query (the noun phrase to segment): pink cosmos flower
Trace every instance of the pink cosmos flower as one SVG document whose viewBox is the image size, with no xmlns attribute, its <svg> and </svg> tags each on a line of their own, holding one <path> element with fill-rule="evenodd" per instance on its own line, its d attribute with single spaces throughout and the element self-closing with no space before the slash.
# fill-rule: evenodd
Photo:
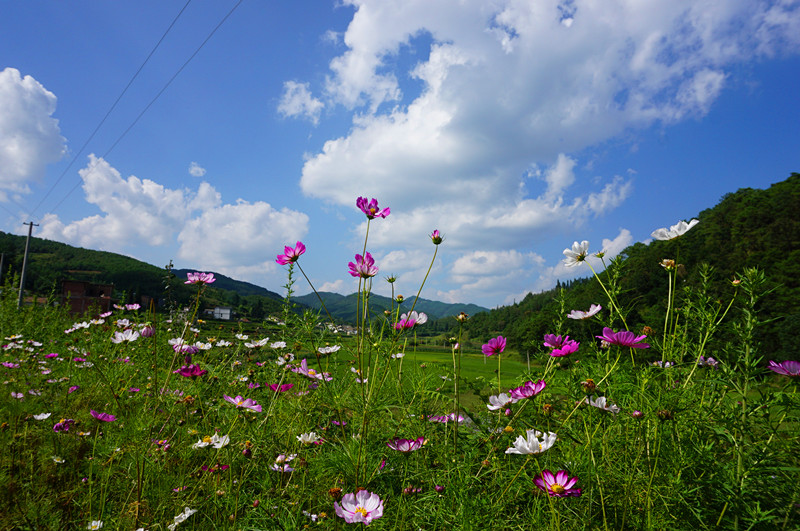
<svg viewBox="0 0 800 531">
<path fill-rule="evenodd" d="M 306 246 L 301 242 L 297 240 L 295 249 L 285 245 L 284 254 L 277 256 L 276 262 L 281 265 L 285 265 L 296 262 L 299 258 L 306 250 Z"/>
<path fill-rule="evenodd" d="M 62 419 L 54 425 L 53 430 L 56 432 L 60 432 L 62 431 L 67 432 L 74 423 L 75 421 L 72 419 Z"/>
<path fill-rule="evenodd" d="M 368 202 L 366 197 L 358 197 L 356 203 L 357 206 L 361 211 L 365 213 L 368 219 L 374 219 L 375 217 L 386 218 L 390 213 L 390 208 L 385 208 L 379 211 L 377 199 L 373 198 Z"/>
<path fill-rule="evenodd" d="M 238 408 L 242 408 L 249 409 L 256 412 L 262 412 L 262 406 L 258 404 L 255 400 L 251 399 L 246 399 L 239 395 L 234 398 L 227 395 L 223 395 L 224 399 L 234 405 Z"/>
<path fill-rule="evenodd" d="M 354 494 L 350 493 L 345 494 L 341 501 L 341 505 L 337 502 L 334 503 L 336 514 L 348 523 L 361 523 L 368 525 L 375 519 L 380 518 L 383 514 L 384 507 L 383 502 L 378 495 L 365 490 L 362 490 Z"/>
<path fill-rule="evenodd" d="M 329 381 L 332 380 L 328 373 L 321 373 L 312 368 L 308 368 L 307 359 L 303 359 L 301 362 L 299 367 L 292 367 L 291 370 L 296 373 L 302 374 L 308 377 L 313 379 Z"/>
<path fill-rule="evenodd" d="M 140 333 L 131 329 L 126 329 L 122 332 L 114 331 L 114 337 L 110 339 L 112 343 L 118 344 L 126 341 L 130 342 L 139 339 Z"/>
<path fill-rule="evenodd" d="M 509 392 L 512 398 L 519 400 L 533 397 L 541 392 L 546 386 L 545 380 L 539 380 L 536 382 L 528 381 L 523 385 L 510 390 Z"/>
<path fill-rule="evenodd" d="M 134 304 L 126 304 L 125 307 L 126 310 L 135 311 L 140 309 L 141 308 L 140 304 L 136 303 L 132 303 Z"/>
<path fill-rule="evenodd" d="M 490 339 L 487 344 L 482 345 L 482 353 L 487 356 L 491 356 L 495 354 L 499 354 L 503 352 L 506 346 L 506 340 L 503 336 L 499 336 L 496 338 Z"/>
<path fill-rule="evenodd" d="M 207 273 L 197 272 L 191 273 L 191 272 L 187 274 L 187 281 L 185 281 L 185 284 L 209 284 L 215 282 L 214 273 Z"/>
<path fill-rule="evenodd" d="M 385 444 L 390 448 L 405 454 L 421 449 L 425 442 L 425 438 L 421 436 L 416 439 L 411 440 L 411 439 L 397 438 Z"/>
<path fill-rule="evenodd" d="M 112 422 L 116 420 L 115 416 L 107 413 L 99 412 L 94 410 L 90 410 L 90 414 L 95 418 L 102 421 L 107 422 Z"/>
<path fill-rule="evenodd" d="M 296 454 L 292 454 L 287 456 L 281 453 L 275 460 L 274 464 L 269 467 L 274 471 L 286 473 L 296 470 L 288 464 L 291 461 L 298 455 Z"/>
<path fill-rule="evenodd" d="M 190 378 L 194 378 L 205 375 L 209 371 L 201 369 L 198 365 L 191 364 L 186 366 L 183 366 L 179 369 L 172 372 L 178 374 L 184 377 Z"/>
<path fill-rule="evenodd" d="M 547 493 L 552 497 L 579 497 L 581 494 L 581 489 L 577 488 L 573 488 L 578 478 L 574 477 L 570 478 L 567 472 L 563 470 L 558 471 L 555 475 L 546 469 L 534 477 L 534 482 L 538 488 Z"/>
<path fill-rule="evenodd" d="M 438 245 L 442 243 L 443 239 L 443 238 L 440 233 L 437 228 L 437 230 L 434 230 L 430 237 L 434 245 Z"/>
<path fill-rule="evenodd" d="M 366 252 L 364 256 L 357 254 L 355 256 L 356 263 L 350 262 L 348 264 L 350 270 L 349 273 L 354 277 L 369 278 L 375 276 L 379 270 L 374 264 L 374 260 L 370 253 Z"/>
<path fill-rule="evenodd" d="M 574 340 L 570 340 L 568 336 L 558 336 L 551 334 L 546 334 L 544 337 L 544 346 L 554 349 L 549 354 L 554 357 L 564 357 L 577 351 L 579 347 L 579 343 Z"/>
<path fill-rule="evenodd" d="M 291 389 L 294 385 L 295 384 L 290 383 L 288 384 L 283 384 L 279 386 L 278 384 L 269 384 L 269 388 L 274 392 L 285 392 Z"/>
<path fill-rule="evenodd" d="M 771 361 L 769 363 L 769 369 L 779 374 L 791 377 L 796 377 L 800 376 L 800 362 L 796 361 L 789 361 L 791 360 L 778 363 Z"/>
<path fill-rule="evenodd" d="M 567 315 L 567 318 L 578 320 L 583 320 L 588 319 L 597 314 L 601 309 L 602 311 L 602 306 L 595 304 L 591 304 L 589 311 L 573 310 Z"/>
<path fill-rule="evenodd" d="M 71 386 L 68 390 L 68 394 L 70 394 L 76 391 L 81 387 L 76 385 L 75 386 Z"/>
<path fill-rule="evenodd" d="M 624 347 L 637 348 L 641 349 L 650 347 L 650 345 L 646 343 L 642 343 L 640 342 L 646 338 L 646 335 L 636 336 L 633 332 L 625 331 L 614 332 L 611 328 L 604 327 L 602 336 L 594 336 L 612 345 L 616 345 Z"/>
<path fill-rule="evenodd" d="M 408 313 L 402 314 L 400 319 L 394 326 L 395 330 L 409 329 L 413 328 L 417 325 L 421 325 L 427 322 L 427 314 L 420 312 L 419 314 L 415 311 Z"/>
<path fill-rule="evenodd" d="M 456 416 L 455 412 L 448 415 L 436 416 L 429 416 L 428 418 L 429 422 L 435 422 L 447 424 L 449 422 L 457 421 L 459 423 L 463 423 L 465 419 L 463 415 Z"/>
</svg>

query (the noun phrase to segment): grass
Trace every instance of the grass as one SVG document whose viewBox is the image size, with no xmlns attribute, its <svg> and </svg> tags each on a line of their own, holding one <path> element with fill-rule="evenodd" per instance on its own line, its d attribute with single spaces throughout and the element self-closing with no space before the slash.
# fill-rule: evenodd
<svg viewBox="0 0 800 531">
<path fill-rule="evenodd" d="M 583 339 L 577 352 L 558 359 L 543 345 L 532 358 L 530 369 L 510 347 L 498 357 L 460 352 L 403 348 L 413 331 L 391 328 L 399 316 L 374 319 L 355 336 L 340 338 L 319 325 L 316 315 L 284 312 L 281 325 L 273 321 L 241 329 L 193 319 L 202 301 L 202 284 L 193 311 L 171 318 L 137 309 L 118 309 L 112 315 L 75 318 L 52 306 L 18 308 L 10 286 L 0 296 L 0 332 L 4 338 L 0 421 L 0 529 L 82 529 L 102 527 L 109 529 L 340 529 L 361 525 L 338 516 L 334 503 L 346 508 L 352 494 L 364 489 L 381 500 L 382 515 L 371 506 L 345 515 L 370 514 L 373 529 L 796 529 L 800 524 L 800 501 L 797 379 L 766 370 L 752 332 L 759 326 L 757 306 L 764 274 L 754 270 L 743 272 L 741 286 L 728 295 L 735 312 L 721 312 L 715 298 L 703 293 L 684 292 L 669 329 L 649 335 L 650 349 L 635 349 Z M 490 397 L 539 380 L 539 391 L 492 412 L 488 407 Z M 551 492 L 573 496 L 547 496 L 534 482 L 545 470 L 566 472 L 576 484 L 555 486 Z M 597 336 L 607 326 L 619 330 L 625 317 L 606 310 L 587 323 Z M 554 434 L 554 444 L 533 445 L 534 453 L 507 453 L 547 434 Z M 425 441 L 406 454 L 389 447 L 399 439 Z M 155 333 L 114 343 L 124 329 L 143 333 L 146 323 Z M 569 335 L 571 323 L 561 318 L 552 324 L 555 334 Z M 709 339 L 722 329 L 731 340 L 717 344 Z M 718 367 L 696 365 L 713 353 Z M 661 368 L 644 360 L 669 360 L 673 365 Z M 615 308 L 620 294 L 606 285 Z M 705 318 L 683 319 L 686 308 Z M 336 352 L 319 354 L 324 346 L 339 346 Z"/>
</svg>

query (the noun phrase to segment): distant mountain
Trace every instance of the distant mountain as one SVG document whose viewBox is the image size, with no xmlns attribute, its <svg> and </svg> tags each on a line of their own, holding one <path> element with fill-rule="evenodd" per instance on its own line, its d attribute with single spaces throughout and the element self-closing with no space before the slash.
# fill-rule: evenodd
<svg viewBox="0 0 800 531">
<path fill-rule="evenodd" d="M 438 319 L 457 315 L 462 312 L 472 315 L 482 312 L 487 312 L 488 308 L 472 304 L 453 304 L 434 301 L 421 298 L 414 304 L 415 296 L 404 300 L 401 306 L 401 313 L 410 311 L 413 305 L 415 311 L 424 313 L 431 319 Z M 319 292 L 320 296 L 324 302 L 327 309 L 335 319 L 348 322 L 354 322 L 358 294 L 343 295 L 329 292 Z M 392 308 L 392 298 L 379 295 L 372 293 L 369 298 L 370 311 L 374 316 Z M 296 301 L 310 307 L 317 309 L 321 309 L 321 304 L 316 294 L 312 293 L 307 295 L 292 298 Z"/>
</svg>

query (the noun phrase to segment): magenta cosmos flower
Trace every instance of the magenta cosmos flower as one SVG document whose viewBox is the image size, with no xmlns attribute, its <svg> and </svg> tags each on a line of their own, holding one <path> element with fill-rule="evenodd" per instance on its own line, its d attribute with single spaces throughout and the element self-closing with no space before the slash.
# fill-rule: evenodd
<svg viewBox="0 0 800 531">
<path fill-rule="evenodd" d="M 293 248 L 285 245 L 284 254 L 277 256 L 276 262 L 281 265 L 285 265 L 296 262 L 299 258 L 306 250 L 305 245 L 301 242 L 297 240 L 295 248 Z"/>
<path fill-rule="evenodd" d="M 115 416 L 107 413 L 99 412 L 94 410 L 90 410 L 90 414 L 95 418 L 102 421 L 107 422 L 112 422 L 116 420 Z"/>
<path fill-rule="evenodd" d="M 506 340 L 503 336 L 499 336 L 496 338 L 490 339 L 486 344 L 482 345 L 482 353 L 487 356 L 491 356 L 495 354 L 499 354 L 503 352 L 506 346 Z"/>
<path fill-rule="evenodd" d="M 614 332 L 611 328 L 604 327 L 602 336 L 595 336 L 598 338 L 610 344 L 624 347 L 637 348 L 650 348 L 650 344 L 640 342 L 646 338 L 646 335 L 637 336 L 633 332 L 625 331 Z"/>
<path fill-rule="evenodd" d="M 786 361 L 779 363 L 770 360 L 768 368 L 773 371 L 780 374 L 791 377 L 796 377 L 800 376 L 800 362 L 796 361 Z"/>
<path fill-rule="evenodd" d="M 295 384 L 290 383 L 288 384 L 283 384 L 279 386 L 278 384 L 269 384 L 269 388 L 274 392 L 285 392 L 291 389 L 294 385 Z"/>
<path fill-rule="evenodd" d="M 425 442 L 425 438 L 421 436 L 416 439 L 412 439 L 396 438 L 390 442 L 386 443 L 389 448 L 407 454 L 422 448 Z"/>
<path fill-rule="evenodd" d="M 546 386 L 545 380 L 538 380 L 537 382 L 529 381 L 522 385 L 509 391 L 511 398 L 518 400 L 530 398 L 540 393 Z"/>
<path fill-rule="evenodd" d="M 602 306 L 595 304 L 591 304 L 589 311 L 573 310 L 567 315 L 567 318 L 578 320 L 583 320 L 588 319 L 595 315 L 602 310 Z"/>
<path fill-rule="evenodd" d="M 443 238 L 438 229 L 434 230 L 430 237 L 434 245 L 438 245 L 442 243 L 443 239 Z"/>
<path fill-rule="evenodd" d="M 350 493 L 345 494 L 341 501 L 341 505 L 336 502 L 334 503 L 336 514 L 348 523 L 361 523 L 368 525 L 375 519 L 380 518 L 383 514 L 383 502 L 378 495 L 365 490 L 362 490 L 354 494 Z"/>
<path fill-rule="evenodd" d="M 547 493 L 552 497 L 577 497 L 581 495 L 581 489 L 574 487 L 578 478 L 574 477 L 570 478 L 568 474 L 565 470 L 561 470 L 554 474 L 546 469 L 534 477 L 534 482 L 538 488 Z"/>
<path fill-rule="evenodd" d="M 379 211 L 377 199 L 373 198 L 368 202 L 366 197 L 358 197 L 356 203 L 357 207 L 363 212 L 364 212 L 368 219 L 373 219 L 377 217 L 382 218 L 386 218 L 390 213 L 390 208 L 385 208 Z"/>
<path fill-rule="evenodd" d="M 205 375 L 207 372 L 207 370 L 202 369 L 197 365 L 191 364 L 183 367 L 172 372 L 184 377 L 190 378 L 194 378 Z"/>
<path fill-rule="evenodd" d="M 187 274 L 187 281 L 185 281 L 185 284 L 209 284 L 215 282 L 214 273 L 209 273 L 195 272 L 193 273 L 191 272 Z"/>
<path fill-rule="evenodd" d="M 574 340 L 570 340 L 568 336 L 564 336 L 549 334 L 544 335 L 544 346 L 548 347 L 552 349 L 549 354 L 554 357 L 561 357 L 569 355 L 577 351 L 579 347 L 579 343 Z"/>
<path fill-rule="evenodd" d="M 223 395 L 224 399 L 234 405 L 238 408 L 244 408 L 249 409 L 256 412 L 262 412 L 262 406 L 257 404 L 256 400 L 250 399 L 246 399 L 238 395 L 234 398 L 227 395 Z"/>
<path fill-rule="evenodd" d="M 374 260 L 370 253 L 367 251 L 363 257 L 359 254 L 355 255 L 355 263 L 349 261 L 349 273 L 354 277 L 368 278 L 377 275 L 378 269 L 374 264 Z"/>
</svg>

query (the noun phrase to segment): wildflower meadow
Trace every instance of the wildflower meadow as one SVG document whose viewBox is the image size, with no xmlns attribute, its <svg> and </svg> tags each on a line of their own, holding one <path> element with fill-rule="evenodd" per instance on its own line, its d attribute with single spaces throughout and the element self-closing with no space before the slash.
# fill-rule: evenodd
<svg viewBox="0 0 800 531">
<path fill-rule="evenodd" d="M 315 252 L 299 241 L 276 251 L 276 262 L 287 269 L 286 298 L 283 312 L 249 328 L 199 319 L 205 288 L 215 280 L 212 273 L 192 272 L 184 282 L 197 290 L 193 306 L 170 311 L 119 304 L 111 312 L 72 316 L 56 305 L 16 308 L 16 291 L 7 284 L 0 300 L 0 330 L 3 340 L 0 396 L 0 529 L 238 530 L 375 528 L 380 529 L 605 529 L 800 529 L 799 361 L 776 361 L 758 345 L 759 303 L 767 291 L 764 271 L 745 269 L 720 293 L 710 289 L 713 270 L 704 269 L 701 286 L 678 289 L 674 256 L 652 265 L 654 275 L 668 276 L 661 322 L 644 324 L 627 320 L 637 294 L 619 289 L 616 258 L 595 272 L 589 242 L 576 242 L 564 251 L 566 265 L 586 269 L 607 296 L 586 308 L 562 307 L 526 364 L 503 336 L 484 337 L 479 351 L 466 353 L 460 333 L 470 316 L 453 317 L 455 333 L 447 351 L 426 354 L 412 341 L 429 318 L 398 301 L 390 312 L 373 313 L 369 307 L 373 283 L 382 282 L 380 266 L 369 251 L 369 227 L 392 214 L 375 199 L 358 198 L 357 205 L 368 220 L 364 243 L 340 269 L 360 282 L 355 335 L 335 334 L 326 311 L 297 313 L 291 301 L 296 282 L 311 283 L 302 270 L 303 254 Z M 698 222 L 694 220 L 653 232 L 655 239 L 678 239 Z M 431 230 L 431 267 L 447 236 Z"/>
</svg>

